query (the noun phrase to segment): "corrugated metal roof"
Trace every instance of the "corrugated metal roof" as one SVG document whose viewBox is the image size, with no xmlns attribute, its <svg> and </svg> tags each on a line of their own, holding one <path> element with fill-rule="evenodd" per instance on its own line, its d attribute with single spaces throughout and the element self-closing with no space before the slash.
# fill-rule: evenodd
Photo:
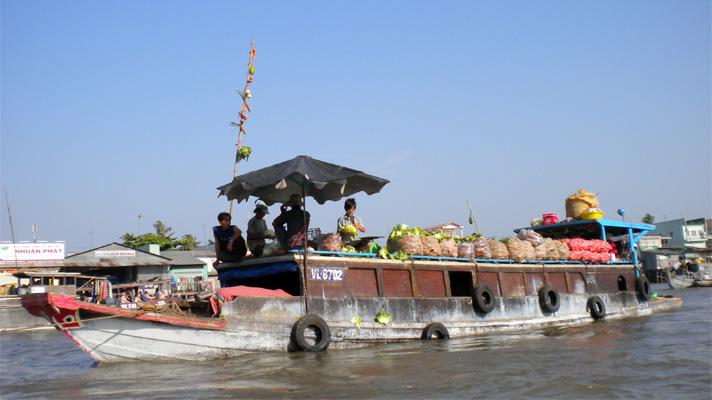
<svg viewBox="0 0 712 400">
<path fill-rule="evenodd" d="M 170 265 L 171 260 L 166 257 L 153 254 L 116 243 L 112 243 L 82 252 L 65 258 L 63 267 L 97 267 L 101 268 L 114 267 L 149 266 L 166 266 Z"/>
<path fill-rule="evenodd" d="M 192 251 L 174 251 L 162 251 L 161 254 L 163 256 L 170 259 L 170 265 L 175 266 L 201 266 L 206 264 L 194 256 Z"/>
</svg>

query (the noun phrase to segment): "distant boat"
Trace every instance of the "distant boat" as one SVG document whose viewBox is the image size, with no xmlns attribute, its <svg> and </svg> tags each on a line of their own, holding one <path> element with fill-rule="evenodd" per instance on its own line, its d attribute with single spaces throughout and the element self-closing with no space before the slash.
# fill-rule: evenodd
<svg viewBox="0 0 712 400">
<path fill-rule="evenodd" d="M 694 281 L 692 286 L 695 287 L 712 287 L 712 279 L 699 279 Z"/>
<path fill-rule="evenodd" d="M 666 276 L 668 283 L 671 289 L 684 289 L 692 286 L 695 281 L 695 278 L 685 275 L 681 275 L 673 274 L 669 271 L 667 271 Z"/>
</svg>

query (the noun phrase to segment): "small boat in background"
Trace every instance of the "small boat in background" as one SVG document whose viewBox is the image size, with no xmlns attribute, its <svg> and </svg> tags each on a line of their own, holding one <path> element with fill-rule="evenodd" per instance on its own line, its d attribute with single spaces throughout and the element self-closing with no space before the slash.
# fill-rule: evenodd
<svg viewBox="0 0 712 400">
<path fill-rule="evenodd" d="M 677 289 L 675 290 L 684 289 L 692 286 L 696 278 L 685 275 L 672 274 L 669 270 L 666 273 L 666 278 L 671 289 Z"/>
<path fill-rule="evenodd" d="M 694 287 L 712 287 L 712 279 L 697 279 L 699 280 L 695 280 L 692 285 Z"/>
</svg>

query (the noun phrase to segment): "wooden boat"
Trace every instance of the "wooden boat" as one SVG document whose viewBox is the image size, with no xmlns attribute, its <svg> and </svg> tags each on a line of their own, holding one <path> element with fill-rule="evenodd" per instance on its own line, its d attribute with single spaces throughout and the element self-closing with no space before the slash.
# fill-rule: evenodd
<svg viewBox="0 0 712 400">
<path fill-rule="evenodd" d="M 350 348 L 378 342 L 442 339 L 550 326 L 569 326 L 589 323 L 600 319 L 634 317 L 677 308 L 683 303 L 680 298 L 651 298 L 649 284 L 643 275 L 638 276 L 634 265 L 617 263 L 595 264 L 537 261 L 517 263 L 507 260 L 476 260 L 418 257 L 405 261 L 380 259 L 371 255 L 300 252 L 276 257 L 249 259 L 238 265 L 224 265 L 219 272 L 223 287 L 249 286 L 266 290 L 279 289 L 288 294 L 281 297 L 237 297 L 222 304 L 219 318 L 140 310 L 128 310 L 78 301 L 73 297 L 56 294 L 34 294 L 23 298 L 23 306 L 33 315 L 45 317 L 78 346 L 99 362 L 162 359 L 204 360 L 233 356 L 246 351 L 320 351 L 338 348 Z"/>
<path fill-rule="evenodd" d="M 712 287 L 712 279 L 697 279 L 693 282 L 692 286 L 695 287 Z"/>
<path fill-rule="evenodd" d="M 670 271 L 666 271 L 666 278 L 671 289 L 684 289 L 693 286 L 696 279 L 693 277 L 685 275 L 672 274 Z"/>
<path fill-rule="evenodd" d="M 27 287 L 20 287 L 17 295 L 0 296 L 0 332 L 17 332 L 42 329 L 52 329 L 53 327 L 46 319 L 28 314 L 22 307 L 21 296 L 30 293 L 57 293 L 72 296 L 83 291 L 88 291 L 89 285 L 96 281 L 105 280 L 104 277 L 87 276 L 71 272 L 41 271 L 22 271 L 14 274 L 19 286 L 20 280 L 27 280 Z"/>
</svg>

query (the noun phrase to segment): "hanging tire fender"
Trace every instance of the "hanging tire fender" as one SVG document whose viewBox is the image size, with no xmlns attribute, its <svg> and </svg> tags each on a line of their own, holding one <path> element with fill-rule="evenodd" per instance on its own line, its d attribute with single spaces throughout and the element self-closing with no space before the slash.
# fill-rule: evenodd
<svg viewBox="0 0 712 400">
<path fill-rule="evenodd" d="M 597 296 L 593 296 L 588 299 L 587 304 L 587 309 L 591 315 L 594 320 L 601 320 L 605 318 L 606 314 L 606 309 L 605 304 L 601 298 Z"/>
<path fill-rule="evenodd" d="M 494 309 L 495 305 L 495 298 L 494 294 L 487 284 L 481 284 L 476 286 L 473 290 L 473 305 L 476 311 L 483 314 L 488 314 Z"/>
<path fill-rule="evenodd" d="M 328 324 L 320 317 L 316 315 L 310 314 L 302 317 L 294 324 L 291 336 L 292 347 L 298 351 L 313 352 L 318 352 L 325 351 L 329 346 L 331 338 L 330 330 Z M 308 338 L 306 334 L 310 331 L 314 331 L 314 339 Z"/>
<path fill-rule="evenodd" d="M 544 285 L 539 291 L 539 302 L 541 307 L 544 312 L 550 313 L 554 313 L 558 311 L 560 307 L 560 295 L 556 289 L 549 285 Z"/>
<path fill-rule="evenodd" d="M 446 327 L 439 323 L 431 323 L 426 326 L 423 331 L 421 337 L 422 340 L 430 340 L 434 339 L 443 340 L 449 340 L 449 333 Z"/>
<path fill-rule="evenodd" d="M 643 274 L 636 280 L 636 290 L 641 300 L 646 301 L 650 299 L 650 284 L 647 278 Z"/>
</svg>

